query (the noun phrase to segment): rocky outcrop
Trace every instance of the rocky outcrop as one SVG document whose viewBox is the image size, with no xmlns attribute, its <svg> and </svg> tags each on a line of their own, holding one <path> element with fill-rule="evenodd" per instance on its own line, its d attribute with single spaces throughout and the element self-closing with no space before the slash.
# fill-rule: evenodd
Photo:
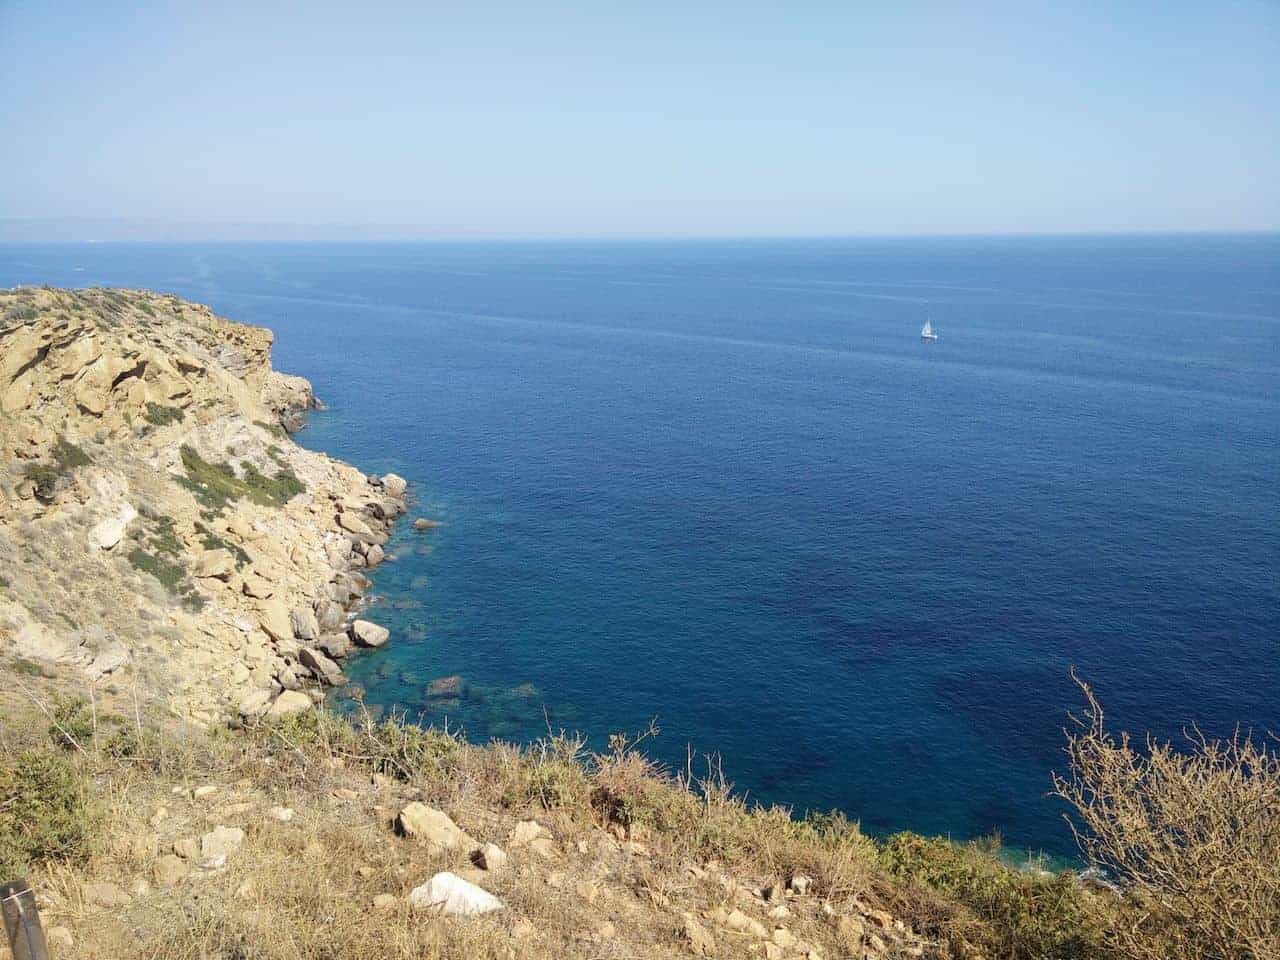
<svg viewBox="0 0 1280 960">
<path fill-rule="evenodd" d="M 367 620 L 348 625 L 370 583 L 359 571 L 383 561 L 390 527 L 405 510 L 406 483 L 398 476 L 367 477 L 353 467 L 298 446 L 288 436 L 318 404 L 308 381 L 270 368 L 271 331 L 218 318 L 207 308 L 169 296 L 130 290 L 56 290 L 44 288 L 0 291 L 0 661 L 17 656 L 68 676 L 121 679 L 164 704 L 173 715 L 201 725 L 232 717 L 241 722 L 311 707 L 321 687 L 345 682 L 341 662 L 355 646 L 386 644 L 389 631 Z"/>
</svg>

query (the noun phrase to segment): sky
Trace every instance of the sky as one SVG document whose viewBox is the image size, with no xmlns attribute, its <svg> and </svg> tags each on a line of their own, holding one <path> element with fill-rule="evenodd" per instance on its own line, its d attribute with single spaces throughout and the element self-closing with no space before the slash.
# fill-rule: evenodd
<svg viewBox="0 0 1280 960">
<path fill-rule="evenodd" d="M 289 3 L 0 0 L 0 239 L 220 238 L 676 237 L 1280 230 L 1280 2 L 834 2 L 560 3 L 432 2 Z"/>
</svg>

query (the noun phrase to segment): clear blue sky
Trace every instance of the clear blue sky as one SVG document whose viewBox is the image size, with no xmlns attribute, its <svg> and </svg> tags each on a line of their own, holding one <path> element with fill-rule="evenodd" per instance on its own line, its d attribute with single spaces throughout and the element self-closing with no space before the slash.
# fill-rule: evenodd
<svg viewBox="0 0 1280 960">
<path fill-rule="evenodd" d="M 886 3 L 588 3 L 184 2 L 0 0 L 0 219 L 119 218 L 152 222 L 300 224 L 320 236 L 341 236 L 347 225 L 388 236 L 662 236 L 1277 229 L 1280 225 L 1280 4 L 1274 2 Z"/>
</svg>

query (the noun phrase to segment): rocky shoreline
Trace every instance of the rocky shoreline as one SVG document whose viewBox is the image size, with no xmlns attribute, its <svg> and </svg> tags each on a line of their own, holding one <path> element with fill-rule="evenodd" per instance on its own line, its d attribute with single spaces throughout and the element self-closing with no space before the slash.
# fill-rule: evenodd
<svg viewBox="0 0 1280 960">
<path fill-rule="evenodd" d="M 384 546 L 396 521 L 406 510 L 406 481 L 397 475 L 372 476 L 292 441 L 307 411 L 320 408 L 308 381 L 270 368 L 271 331 L 218 318 L 208 308 L 149 291 L 20 289 L 0 293 L 0 451 L 7 465 L 0 476 L 0 650 L 24 667 L 110 697 L 133 697 L 162 703 L 171 715 L 197 725 L 249 721 L 308 708 L 345 679 L 341 664 L 356 647 L 380 647 L 389 640 L 388 630 L 359 616 L 370 570 L 386 560 Z"/>
</svg>

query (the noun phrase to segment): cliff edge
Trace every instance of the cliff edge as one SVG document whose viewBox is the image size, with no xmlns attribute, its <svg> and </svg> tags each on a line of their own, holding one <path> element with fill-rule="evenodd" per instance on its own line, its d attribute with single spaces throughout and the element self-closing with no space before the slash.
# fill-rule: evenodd
<svg viewBox="0 0 1280 960">
<path fill-rule="evenodd" d="M 394 475 L 376 479 L 289 439 L 316 401 L 309 382 L 271 369 L 271 331 L 219 318 L 206 307 L 142 290 L 19 288 L 0 293 L 0 503 L 0 653 L 58 674 L 102 684 L 107 691 L 162 699 L 170 714 L 199 725 L 304 708 L 321 697 L 322 686 L 343 682 L 341 662 L 353 645 L 385 643 L 387 631 L 352 616 L 368 583 L 361 571 L 382 561 L 388 527 L 404 509 L 405 482 Z"/>
</svg>

